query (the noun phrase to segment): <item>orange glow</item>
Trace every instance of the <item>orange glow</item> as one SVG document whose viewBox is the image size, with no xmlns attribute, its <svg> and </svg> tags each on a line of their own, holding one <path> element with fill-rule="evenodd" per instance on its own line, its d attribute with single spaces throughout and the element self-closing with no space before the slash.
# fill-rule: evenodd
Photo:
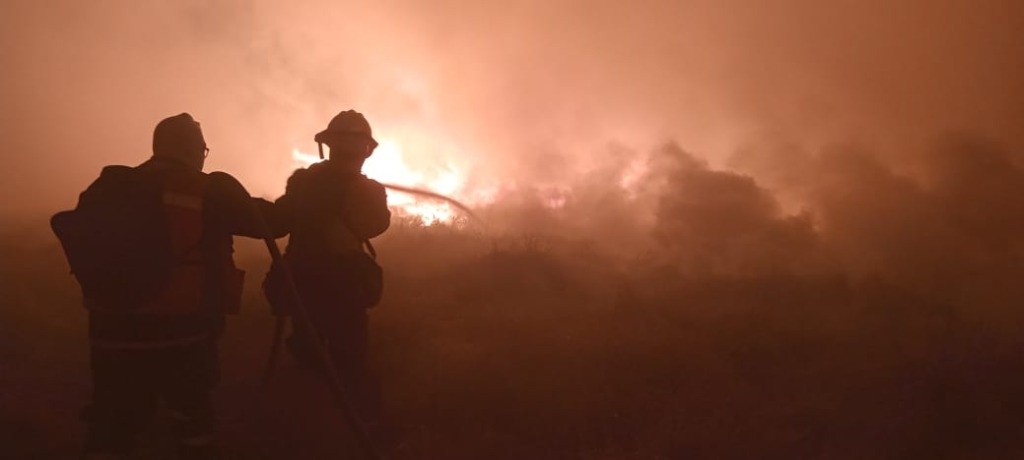
<svg viewBox="0 0 1024 460">
<path fill-rule="evenodd" d="M 392 138 L 380 138 L 378 147 L 364 165 L 363 172 L 366 176 L 385 184 L 392 184 L 423 189 L 454 198 L 470 206 L 478 206 L 492 203 L 496 199 L 497 189 L 470 189 L 467 185 L 467 175 L 466 168 L 458 166 L 453 160 L 432 158 L 423 166 L 416 168 L 411 166 L 403 144 Z M 449 203 L 439 200 L 397 191 L 388 190 L 388 206 L 398 215 L 418 217 L 426 227 L 438 223 L 453 223 L 459 216 L 459 211 Z M 311 154 L 293 148 L 292 156 L 295 167 L 306 167 L 321 160 L 317 154 Z"/>
</svg>

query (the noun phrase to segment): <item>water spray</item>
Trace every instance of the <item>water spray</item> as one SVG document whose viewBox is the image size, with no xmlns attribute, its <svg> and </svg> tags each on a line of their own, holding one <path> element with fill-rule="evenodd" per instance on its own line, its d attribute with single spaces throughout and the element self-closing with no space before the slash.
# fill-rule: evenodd
<svg viewBox="0 0 1024 460">
<path fill-rule="evenodd" d="M 393 184 L 381 183 L 387 189 L 405 193 L 427 197 L 444 201 L 453 205 L 465 213 L 471 218 L 475 220 L 479 219 L 468 206 L 455 199 L 439 193 L 423 189 Z"/>
<path fill-rule="evenodd" d="M 392 190 L 413 195 L 416 195 L 443 201 L 453 205 L 462 211 L 472 219 L 479 220 L 470 207 L 455 199 L 439 193 L 424 189 L 396 184 L 384 183 L 380 184 L 387 189 Z M 326 159 L 322 142 L 317 142 L 319 158 L 322 161 Z"/>
</svg>

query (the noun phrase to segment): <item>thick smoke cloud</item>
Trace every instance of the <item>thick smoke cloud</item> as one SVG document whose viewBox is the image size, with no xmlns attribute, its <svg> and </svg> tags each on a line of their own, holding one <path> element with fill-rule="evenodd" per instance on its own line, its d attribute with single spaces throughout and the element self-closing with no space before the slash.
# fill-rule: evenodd
<svg viewBox="0 0 1024 460">
<path fill-rule="evenodd" d="M 765 183 L 783 191 L 780 195 L 802 204 L 813 217 L 815 230 L 833 257 L 837 257 L 853 275 L 880 275 L 953 303 L 1015 302 L 1021 299 L 1009 280 L 1022 274 L 1024 232 L 1020 221 L 1024 172 L 1006 147 L 968 135 L 948 134 L 937 138 L 919 154 L 902 154 L 899 158 L 917 157 L 917 166 L 900 172 L 878 154 L 862 146 L 847 144 L 829 146 L 813 154 L 790 143 L 745 150 L 731 160 L 739 168 L 760 171 Z M 772 158 L 785 158 L 785 168 L 770 164 Z"/>
<path fill-rule="evenodd" d="M 233 171 L 259 195 L 278 194 L 290 166 L 290 149 L 313 150 L 309 137 L 340 108 L 353 107 L 365 111 L 381 133 L 398 137 L 413 131 L 419 141 L 410 161 L 434 165 L 438 149 L 470 168 L 476 183 L 529 182 L 544 172 L 564 183 L 599 159 L 590 154 L 612 141 L 643 151 L 673 140 L 717 167 L 738 147 L 765 133 L 819 146 L 848 138 L 895 152 L 913 149 L 940 129 L 961 129 L 1004 143 L 1020 162 L 1022 94 L 1021 6 L 1013 0 L 904 2 L 899 5 L 792 1 L 768 5 L 757 2 L 650 2 L 625 9 L 615 2 L 549 2 L 481 5 L 470 2 L 383 2 L 371 6 L 309 1 L 286 5 L 265 1 L 193 2 L 35 2 L 11 0 L 2 5 L 3 153 L 10 160 L 3 184 L 23 198 L 4 207 L 25 212 L 65 204 L 107 162 L 131 163 L 146 157 L 151 128 L 161 117 L 188 110 L 202 120 L 214 152 L 209 167 Z M 568 161 L 548 163 L 555 152 Z"/>
<path fill-rule="evenodd" d="M 616 2 L 518 2 L 496 5 L 456 1 L 421 3 L 396 1 L 364 5 L 309 1 L 286 5 L 267 1 L 39 2 L 12 0 L 0 5 L 0 147 L 6 163 L 0 174 L 3 219 L 42 234 L 44 216 L 69 205 L 105 163 L 136 163 L 148 156 L 151 127 L 164 116 L 188 110 L 201 120 L 213 151 L 207 168 L 235 173 L 256 195 L 277 196 L 292 168 L 291 149 L 314 150 L 310 137 L 339 109 L 353 107 L 366 112 L 380 136 L 410 140 L 407 162 L 417 168 L 456 163 L 468 172 L 468 186 L 498 190 L 497 201 L 480 210 L 488 232 L 581 242 L 624 259 L 638 258 L 676 274 L 844 273 L 855 277 L 878 276 L 946 298 L 1015 298 L 1011 280 L 1020 272 L 1024 97 L 1023 6 L 1012 0 L 880 3 L 791 1 L 649 2 L 627 8 Z"/>
<path fill-rule="evenodd" d="M 967 443 L 1020 442 L 1001 408 L 1019 400 L 1019 360 L 1024 283 L 1024 4 L 1017 0 L 846 1 L 654 0 L 628 5 L 612 1 L 408 2 L 102 0 L 97 2 L 9 0 L 0 2 L 0 149 L 1 289 L 4 299 L 0 359 L 23 371 L 0 374 L 17 427 L 64 427 L 66 434 L 39 428 L 40 445 L 72 442 L 71 421 L 35 420 L 56 394 L 73 400 L 59 378 L 18 379 L 81 369 L 83 313 L 76 319 L 38 305 L 73 305 L 79 298 L 44 218 L 69 205 L 106 163 L 138 164 L 149 155 L 151 129 L 161 118 L 188 110 L 201 121 L 212 150 L 207 169 L 230 171 L 256 195 L 275 197 L 293 167 L 291 150 L 315 151 L 312 137 L 339 109 L 354 108 L 366 113 L 379 137 L 406 140 L 408 164 L 426 169 L 453 163 L 468 171 L 468 187 L 497 191 L 495 202 L 477 207 L 482 220 L 426 228 L 399 218 L 378 244 L 389 282 L 385 303 L 374 313 L 375 351 L 400 420 L 414 427 L 398 458 L 562 458 L 593 454 L 594 458 L 812 458 L 939 457 L 958 447 L 965 458 L 982 456 Z M 243 405 L 257 365 L 253 346 L 267 320 L 263 310 L 234 320 L 228 336 L 226 404 Z M 267 266 L 260 244 L 239 239 L 237 256 L 250 272 L 246 306 L 262 307 L 257 281 Z M 235 435 L 239 445 L 257 444 L 249 431 Z"/>
<path fill-rule="evenodd" d="M 710 170 L 706 165 L 673 145 L 657 153 L 662 157 L 655 169 L 665 175 L 665 188 L 658 199 L 656 211 L 657 221 L 653 230 L 655 238 L 669 254 L 687 261 L 699 272 L 739 275 L 757 275 L 776 271 L 791 272 L 812 257 L 817 245 L 817 238 L 808 215 L 784 216 L 774 197 L 750 177 L 728 172 Z"/>
</svg>

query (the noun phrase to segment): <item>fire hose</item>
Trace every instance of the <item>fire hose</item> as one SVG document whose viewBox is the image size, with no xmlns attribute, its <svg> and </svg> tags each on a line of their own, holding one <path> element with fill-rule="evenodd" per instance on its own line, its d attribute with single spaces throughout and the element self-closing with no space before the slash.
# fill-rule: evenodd
<svg viewBox="0 0 1024 460">
<path fill-rule="evenodd" d="M 269 359 L 263 375 L 261 387 L 265 386 L 272 376 L 277 364 L 287 320 L 283 317 L 279 317 L 275 325 L 273 343 Z M 478 219 L 470 208 L 457 200 L 435 192 L 411 187 L 392 184 L 382 184 L 385 188 L 405 193 L 414 194 L 445 201 L 452 204 L 474 219 Z M 298 292 L 294 285 L 294 279 L 290 270 L 284 261 L 268 227 L 265 229 L 265 242 L 272 257 L 273 262 L 278 263 L 284 271 L 288 286 L 294 299 L 299 303 Z M 267 223 L 261 219 L 265 227 Z"/>
<path fill-rule="evenodd" d="M 373 444 L 362 422 L 355 413 L 353 406 L 341 383 L 340 377 L 329 352 L 319 338 L 315 337 L 311 342 L 316 357 L 320 362 L 330 390 L 350 427 L 358 445 L 366 458 L 375 460 L 383 458 Z M 279 265 L 288 291 L 293 303 L 292 317 L 314 336 L 316 330 L 304 305 L 294 280 L 293 274 L 280 252 L 271 230 L 265 219 L 259 214 L 264 230 L 264 241 L 274 263 Z M 269 360 L 260 385 L 260 393 L 266 388 L 276 366 L 288 317 L 278 315 L 275 320 L 275 328 L 273 342 Z"/>
<path fill-rule="evenodd" d="M 394 184 L 382 183 L 385 188 L 396 191 L 410 194 L 423 196 L 448 202 L 467 214 L 471 219 L 478 219 L 470 208 L 457 200 L 438 193 L 427 190 L 411 187 Z"/>
<path fill-rule="evenodd" d="M 352 403 L 345 392 L 329 352 L 318 338 L 312 341 L 315 354 L 325 371 L 328 385 L 346 419 L 350 424 L 354 436 L 367 458 L 372 459 L 382 458 L 370 439 L 364 425 L 355 414 Z M 280 267 L 288 293 L 294 303 L 293 316 L 301 323 L 303 328 L 315 335 L 316 330 L 303 303 L 292 272 L 282 255 L 271 230 L 265 219 L 257 212 L 258 220 L 263 225 L 264 240 L 273 262 Z M 287 316 L 276 315 L 271 349 L 265 369 L 260 382 L 260 394 L 269 385 L 278 363 L 287 322 Z M 471 209 L 457 200 L 435 192 L 416 188 L 392 184 L 382 184 L 385 188 L 397 191 L 445 201 L 455 206 L 472 218 L 476 218 Z"/>
<path fill-rule="evenodd" d="M 395 184 L 381 183 L 385 188 L 396 191 L 410 194 L 423 196 L 444 201 L 449 203 L 455 206 L 467 214 L 471 218 L 476 219 L 476 216 L 470 208 L 459 201 L 439 193 L 423 189 Z M 323 147 L 323 143 L 318 142 L 318 153 L 321 160 L 325 159 Z"/>
</svg>

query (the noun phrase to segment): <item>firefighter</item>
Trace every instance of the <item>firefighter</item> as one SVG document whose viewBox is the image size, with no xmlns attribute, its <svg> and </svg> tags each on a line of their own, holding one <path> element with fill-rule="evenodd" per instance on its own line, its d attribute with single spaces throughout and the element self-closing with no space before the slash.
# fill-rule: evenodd
<svg viewBox="0 0 1024 460">
<path fill-rule="evenodd" d="M 379 383 L 368 365 L 369 309 L 379 301 L 382 287 L 381 272 L 369 241 L 389 228 L 391 214 L 388 208 L 385 187 L 361 174 L 362 166 L 377 146 L 369 124 L 362 114 L 348 109 L 334 117 L 326 129 L 313 137 L 322 150 L 325 143 L 329 149 L 328 160 L 295 171 L 288 181 L 285 194 L 274 202 L 280 223 L 290 236 L 285 258 L 293 273 L 296 285 L 315 330 L 307 330 L 300 321 L 293 321 L 292 332 L 287 341 L 288 350 L 299 363 L 309 368 L 322 370 L 312 341 L 319 340 L 331 356 L 343 388 L 352 400 L 356 415 L 371 433 L 380 425 L 381 407 Z M 288 299 L 279 283 L 275 290 L 273 270 L 265 287 L 271 304 L 280 311 Z"/>
<path fill-rule="evenodd" d="M 159 291 L 145 300 L 119 301 L 110 296 L 100 296 L 86 289 L 87 272 L 78 274 L 89 315 L 90 355 L 93 387 L 92 402 L 82 414 L 89 425 L 84 448 L 86 458 L 123 458 L 135 452 L 138 436 L 154 416 L 161 401 L 173 419 L 180 458 L 212 458 L 217 454 L 214 439 L 214 409 L 210 396 L 219 379 L 218 342 L 224 328 L 225 315 L 239 306 L 244 272 L 237 269 L 233 261 L 232 235 L 263 238 L 267 227 L 262 215 L 269 215 L 273 205 L 265 200 L 253 198 L 235 178 L 223 172 L 202 173 L 208 150 L 200 125 L 187 112 L 161 120 L 153 132 L 152 157 L 136 167 L 109 166 L 81 196 L 76 211 L 102 207 L 107 203 L 125 199 L 128 193 L 110 185 L 121 175 L 158 188 L 160 219 L 154 219 L 165 233 L 172 257 Z M 64 245 L 73 269 L 87 255 L 81 255 L 95 243 L 76 248 Z"/>
</svg>

